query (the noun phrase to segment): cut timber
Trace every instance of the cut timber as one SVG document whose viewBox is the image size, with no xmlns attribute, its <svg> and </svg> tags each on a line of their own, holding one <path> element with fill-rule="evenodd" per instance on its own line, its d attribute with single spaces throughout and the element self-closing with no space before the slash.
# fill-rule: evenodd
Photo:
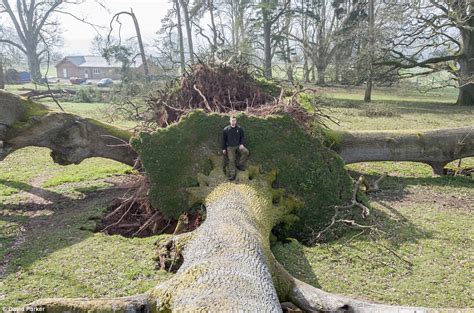
<svg viewBox="0 0 474 313">
<path fill-rule="evenodd" d="M 474 156 L 474 126 L 461 128 L 423 131 L 414 131 L 410 132 L 402 131 L 342 132 L 337 134 L 338 139 L 335 143 L 335 149 L 347 164 L 360 162 L 383 161 L 403 161 L 420 162 L 425 163 L 431 166 L 436 174 L 442 175 L 444 166 L 450 162 L 462 158 Z"/>
</svg>

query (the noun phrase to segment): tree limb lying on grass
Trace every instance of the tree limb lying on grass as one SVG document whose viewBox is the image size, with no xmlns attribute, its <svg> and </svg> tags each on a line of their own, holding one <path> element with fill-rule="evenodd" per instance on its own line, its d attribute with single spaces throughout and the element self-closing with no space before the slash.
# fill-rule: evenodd
<svg viewBox="0 0 474 313">
<path fill-rule="evenodd" d="M 67 113 L 51 112 L 44 106 L 4 92 L 0 92 L 0 125 L 3 125 L 3 131 L 0 131 L 0 140 L 3 144 L 0 148 L 0 161 L 16 150 L 29 146 L 46 147 L 52 149 L 51 156 L 55 162 L 62 165 L 77 164 L 90 157 L 102 157 L 112 159 L 133 166 L 138 154 L 127 144 L 132 135 L 130 132 L 90 119 Z"/>
<path fill-rule="evenodd" d="M 404 161 L 419 162 L 427 164 L 431 166 L 435 174 L 442 175 L 444 166 L 452 161 L 468 157 L 474 156 L 474 126 L 461 128 L 420 131 L 394 131 L 340 132 L 336 134 L 337 139 L 334 142 L 334 150 L 339 153 L 347 164 L 360 162 L 383 161 Z"/>
</svg>

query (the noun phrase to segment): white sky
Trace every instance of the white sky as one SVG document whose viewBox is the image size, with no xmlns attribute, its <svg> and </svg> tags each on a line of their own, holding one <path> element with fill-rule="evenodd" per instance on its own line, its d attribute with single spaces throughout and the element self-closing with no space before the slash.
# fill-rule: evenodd
<svg viewBox="0 0 474 313">
<path fill-rule="evenodd" d="M 114 14 L 121 11 L 128 11 L 132 8 L 138 20 L 142 36 L 145 44 L 152 44 L 156 36 L 156 32 L 161 28 L 161 20 L 171 6 L 170 0 L 137 0 L 133 1 L 119 0 L 102 0 L 108 10 L 106 10 L 92 0 L 86 0 L 86 2 L 80 5 L 68 5 L 68 12 L 74 13 L 77 17 L 86 17 L 87 20 L 95 24 L 106 26 L 107 29 L 100 30 L 103 35 L 108 35 L 108 28 L 111 19 Z M 57 15 L 64 31 L 62 35 L 64 40 L 63 54 L 68 55 L 90 55 L 90 44 L 96 33 L 92 27 L 77 20 L 70 16 L 62 14 Z M 121 15 L 120 20 L 122 23 L 122 38 L 128 38 L 136 35 L 131 17 L 127 15 Z M 119 26 L 115 22 L 114 28 Z"/>
</svg>

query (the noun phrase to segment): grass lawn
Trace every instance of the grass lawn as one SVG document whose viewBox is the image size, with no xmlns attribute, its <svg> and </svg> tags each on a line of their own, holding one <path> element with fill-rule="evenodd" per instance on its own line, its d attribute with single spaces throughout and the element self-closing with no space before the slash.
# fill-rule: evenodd
<svg viewBox="0 0 474 313">
<path fill-rule="evenodd" d="M 113 187 L 131 171 L 129 167 L 113 161 L 97 158 L 86 160 L 79 165 L 59 166 L 52 162 L 47 149 L 30 147 L 17 151 L 0 163 L 0 261 L 0 307 L 17 307 L 43 297 L 107 297 L 131 295 L 141 292 L 168 278 L 170 274 L 156 270 L 153 258 L 155 251 L 154 242 L 164 236 L 131 239 L 118 236 L 107 236 L 92 231 L 109 203 L 124 191 Z M 305 247 L 295 241 L 274 246 L 275 255 L 293 275 L 309 283 L 329 291 L 381 302 L 434 307 L 474 307 L 472 296 L 474 276 L 473 224 L 474 179 L 465 177 L 435 177 L 427 165 L 405 162 L 355 163 L 347 167 L 355 177 L 362 174 L 373 180 L 386 172 L 389 176 L 381 183 L 381 191 L 370 195 L 371 212 L 370 221 L 379 231 L 354 229 L 338 240 L 319 244 L 313 247 Z M 474 125 L 474 107 L 461 107 L 452 105 L 456 97 L 450 91 L 420 95 L 415 92 L 390 89 L 374 91 L 374 102 L 369 105 L 362 103 L 362 90 L 325 89 L 325 98 L 317 105 L 341 121 L 334 128 L 349 130 L 424 129 L 458 127 Z M 103 119 L 103 103 L 62 103 L 66 111 L 88 117 Z M 134 124 L 128 121 L 118 121 L 118 125 L 130 128 Z M 474 166 L 474 158 L 463 160 L 463 164 Z M 50 102 L 46 102 L 51 108 L 56 106 Z"/>
</svg>

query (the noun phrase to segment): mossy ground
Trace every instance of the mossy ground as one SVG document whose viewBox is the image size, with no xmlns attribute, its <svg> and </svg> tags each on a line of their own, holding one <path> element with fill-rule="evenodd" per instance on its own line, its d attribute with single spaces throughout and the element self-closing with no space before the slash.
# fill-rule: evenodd
<svg viewBox="0 0 474 313">
<path fill-rule="evenodd" d="M 285 189 L 289 193 L 302 198 L 305 203 L 304 208 L 295 213 L 301 218 L 291 229 L 291 235 L 304 240 L 308 238 L 312 228 L 320 228 L 333 212 L 332 206 L 344 203 L 350 198 L 352 182 L 344 167 L 343 162 L 338 155 L 324 147 L 320 142 L 303 131 L 289 116 L 283 115 L 264 118 L 252 117 L 242 114 L 238 118 L 238 123 L 245 129 L 246 145 L 251 154 L 249 163 L 261 165 L 267 171 L 276 168 L 278 172 L 276 185 Z M 182 190 L 195 184 L 196 174 L 210 170 L 209 156 L 220 152 L 220 139 L 222 130 L 228 123 L 228 116 L 216 114 L 206 114 L 201 111 L 193 111 L 178 123 L 150 134 L 143 133 L 131 143 L 139 154 L 152 184 L 149 194 L 153 204 L 168 216 L 177 217 L 188 209 L 186 195 Z"/>
</svg>

